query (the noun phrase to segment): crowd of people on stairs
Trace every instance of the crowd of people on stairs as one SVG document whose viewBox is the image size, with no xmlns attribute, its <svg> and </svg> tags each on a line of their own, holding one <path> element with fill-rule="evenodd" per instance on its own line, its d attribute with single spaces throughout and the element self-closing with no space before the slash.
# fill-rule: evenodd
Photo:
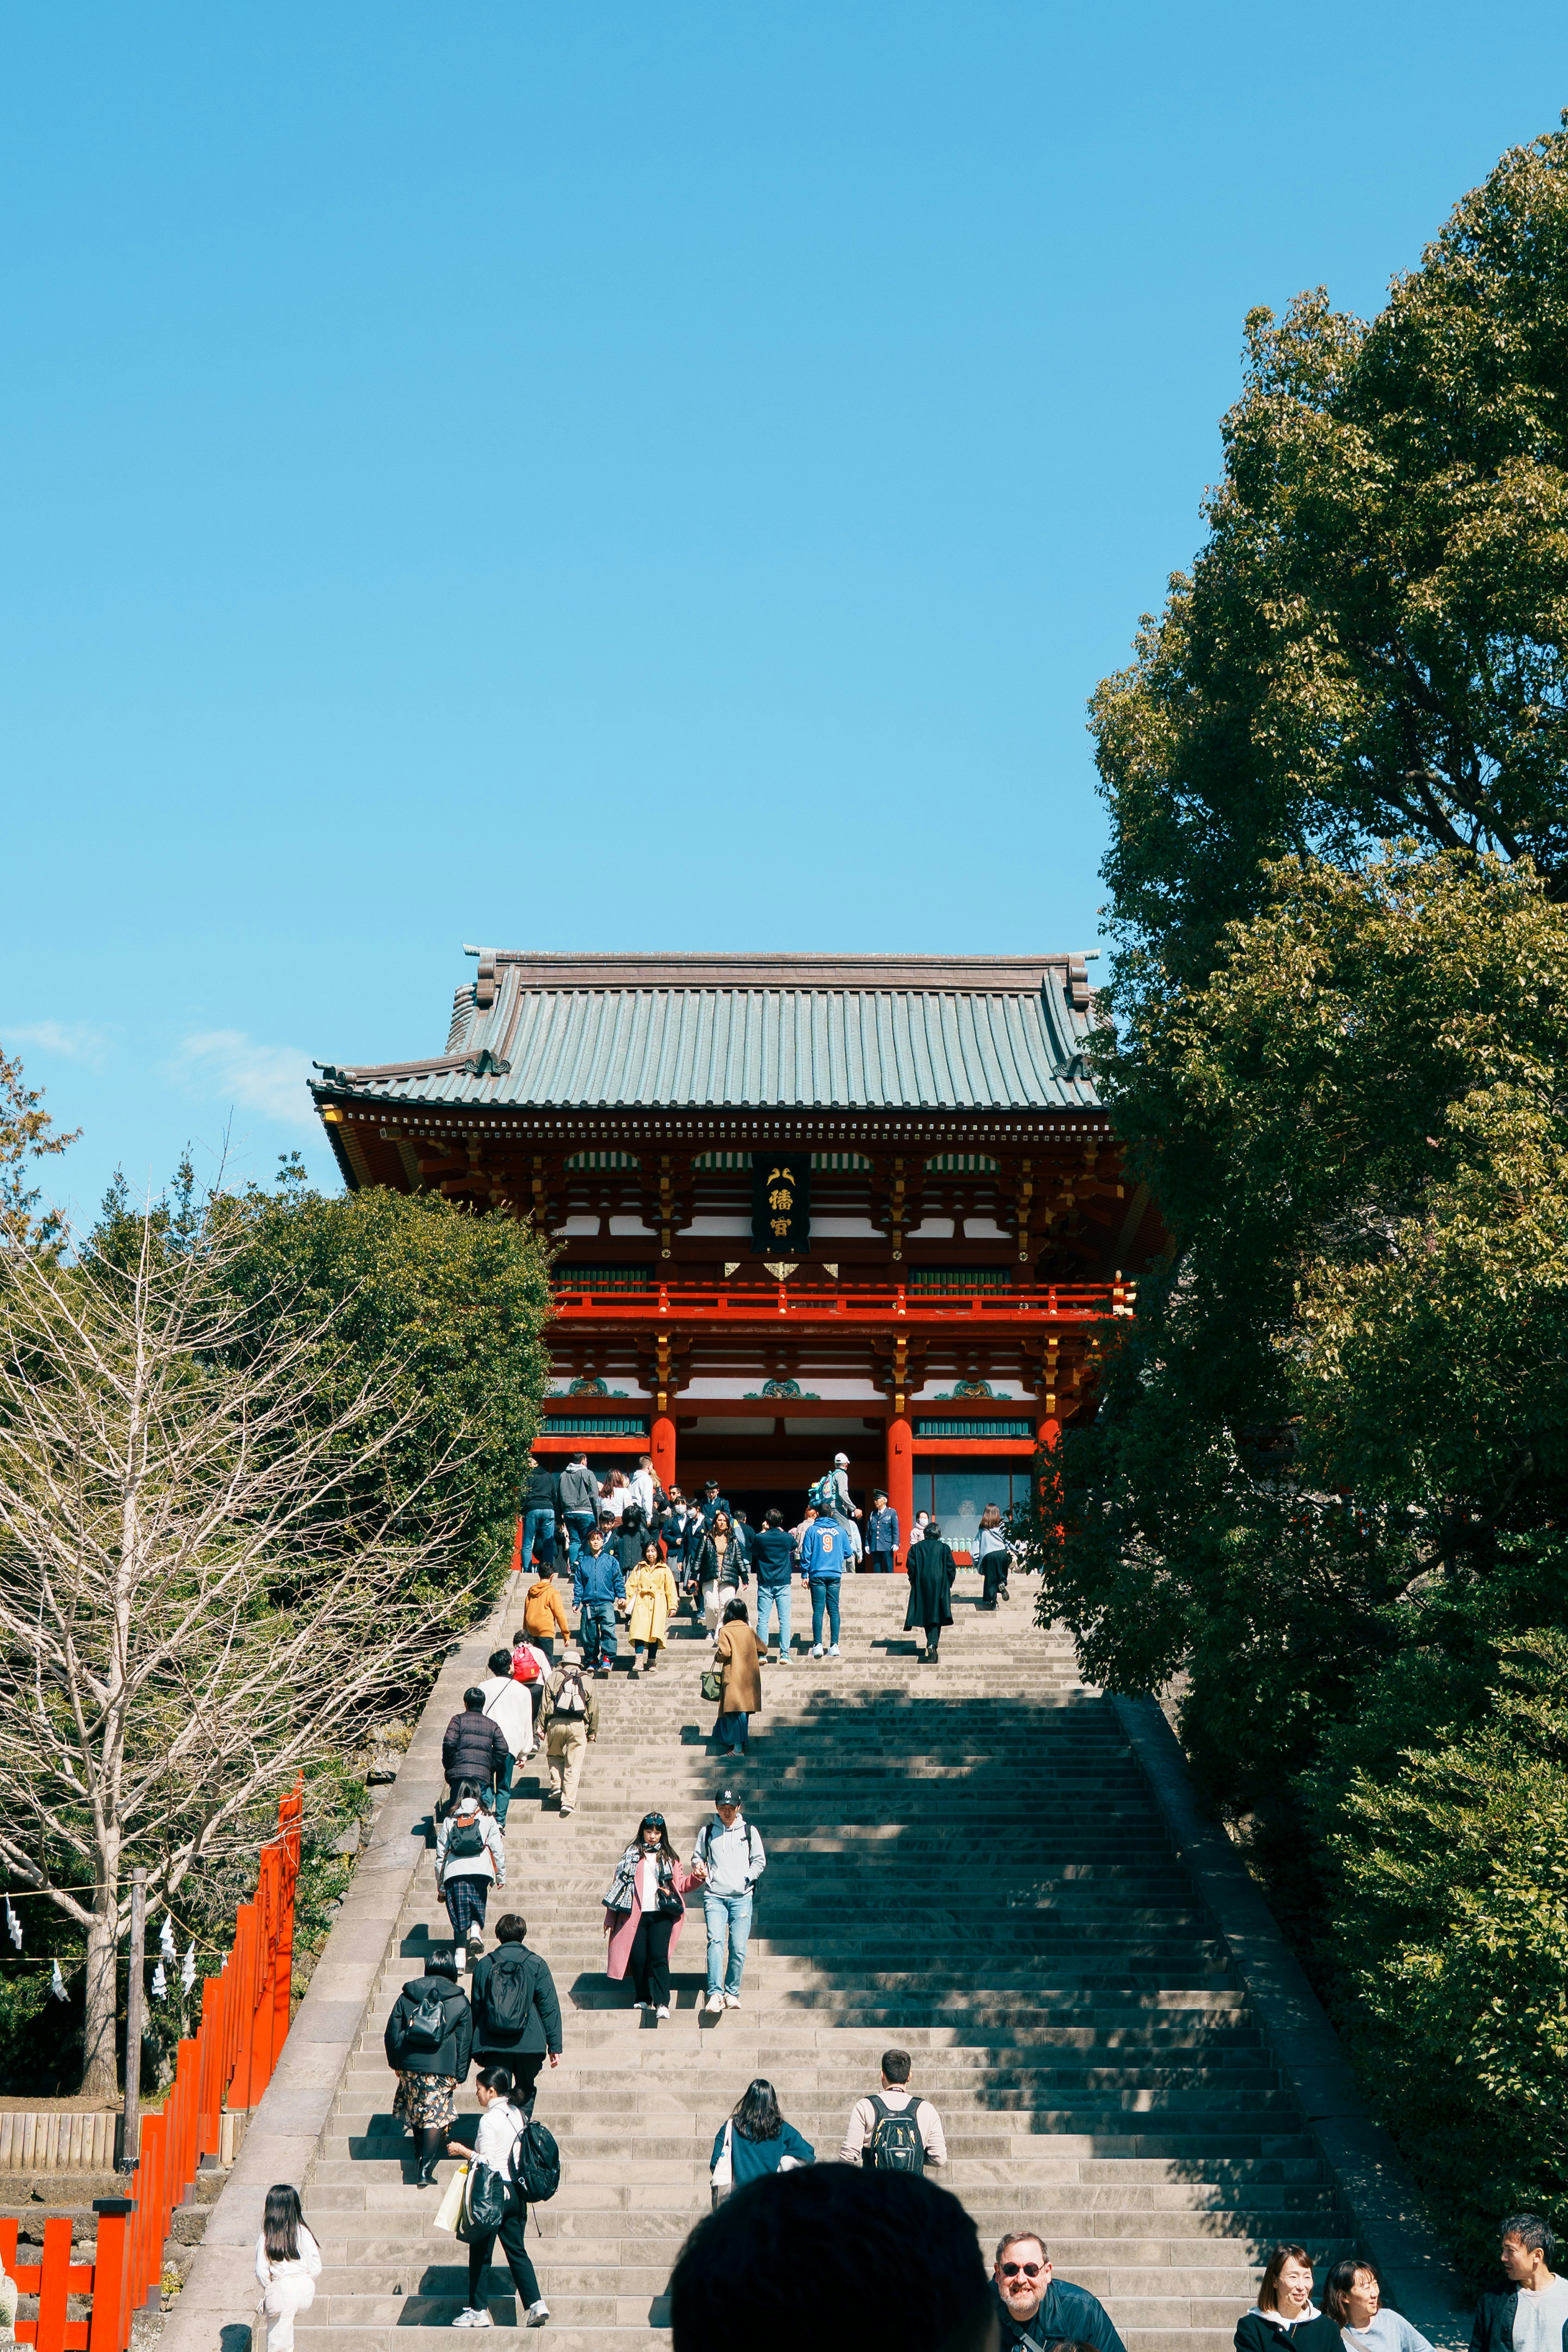
<svg viewBox="0 0 1568 2352">
<path fill-rule="evenodd" d="M 491 2326 L 486 2279 L 498 2243 L 528 2327 L 550 2317 L 526 2242 L 528 2204 L 554 2193 L 559 2151 L 533 2147 L 537 2084 L 564 2053 L 562 2011 L 550 1969 L 517 1911 L 497 1919 L 492 1950 L 484 1950 L 487 1894 L 507 1885 L 506 1827 L 517 1765 L 543 1747 L 561 1817 L 573 1811 L 622 1616 L 628 1621 L 633 1675 L 653 1669 L 684 1601 L 710 1634 L 720 1754 L 744 1756 L 767 1662 L 789 1656 L 789 1593 L 796 1574 L 811 1595 L 813 1656 L 840 1654 L 840 1582 L 862 1553 L 841 1455 L 791 1530 L 775 1507 L 754 1531 L 709 1483 L 698 1505 L 659 1490 L 646 1457 L 633 1478 L 601 1490 L 582 1461 L 531 1483 L 523 1520 L 524 1623 L 445 1728 L 434 1840 L 436 1879 L 454 1938 L 402 1986 L 383 2030 L 396 2116 L 413 2136 L 416 2186 L 432 2186 L 444 2155 L 465 2167 L 454 2224 L 468 2245 L 468 2298 L 454 2326 Z M 855 2099 L 832 2167 L 786 2118 L 768 2080 L 753 2078 L 715 2132 L 709 2165 L 712 2211 L 688 2236 L 670 2282 L 674 2352 L 797 2352 L 801 2340 L 835 2347 L 893 2332 L 905 2352 L 1125 2352 L 1098 2297 L 1055 2274 L 1042 2237 L 1025 2226 L 1004 2234 L 988 2271 L 963 2206 L 926 2177 L 949 2161 L 942 2116 L 912 2084 L 912 2053 L 893 2047 L 882 2053 L 879 2086 Z M 721 1784 L 684 1864 L 663 1812 L 648 1811 L 622 1853 L 601 1900 L 607 1980 L 630 1986 L 632 2008 L 654 2029 L 672 2017 L 671 1966 L 692 1895 L 701 1893 L 706 1941 L 706 2013 L 739 2009 L 766 1843 L 736 1789 Z M 1386 2303 L 1376 2264 L 1358 2253 L 1332 2264 L 1317 2307 L 1312 2254 L 1298 2243 L 1270 2252 L 1254 2305 L 1237 2320 L 1233 2352 L 1433 2352 L 1426 2336 Z M 1568 2281 L 1554 2275 L 1555 2239 L 1542 2216 L 1520 2212 L 1500 2225 L 1501 2288 L 1480 2298 L 1469 2352 L 1568 2352 Z M 292 2352 L 295 2318 L 312 2303 L 323 2263 L 295 2189 L 271 2189 L 255 2261 L 270 2352 Z M 906 1629 L 924 1633 L 924 1658 L 937 1661 L 958 1565 L 939 1525 L 921 1515 L 908 1548 Z M 988 1508 L 973 1548 L 986 1610 L 1006 1598 L 1015 1555 L 997 1509 Z M 878 1491 L 866 1528 L 866 1570 L 889 1574 L 897 1561 L 899 1524 Z M 579 1621 L 577 1641 L 555 1588 L 549 1552 L 559 1532 L 568 1549 Z M 476 2136 L 463 2137 L 456 2095 L 476 2066 Z M 758 1588 L 756 1630 L 740 1592 L 753 1572 Z"/>
</svg>

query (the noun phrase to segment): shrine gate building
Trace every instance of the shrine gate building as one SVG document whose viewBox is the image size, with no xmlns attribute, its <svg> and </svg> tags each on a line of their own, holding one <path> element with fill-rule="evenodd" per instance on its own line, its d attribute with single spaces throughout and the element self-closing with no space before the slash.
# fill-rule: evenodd
<svg viewBox="0 0 1568 2352">
<path fill-rule="evenodd" d="M 457 991 L 444 1052 L 378 1068 L 324 1066 L 313 1093 L 347 1184 L 434 1191 L 484 1213 L 528 1217 L 557 1244 L 555 1316 L 546 1333 L 556 1373 L 536 1453 L 563 1457 L 582 1449 L 600 1471 L 650 1452 L 661 1480 L 694 1492 L 710 1476 L 756 1520 L 770 1502 L 797 1517 L 809 1483 L 844 1451 L 857 1503 L 885 1485 L 906 1538 L 916 1507 L 934 1512 L 956 1549 L 967 1549 L 984 1504 L 1024 1499 L 1036 1448 L 1090 1406 L 1105 1318 L 1132 1313 L 1133 1275 L 1164 1240 L 1145 1190 L 1127 1184 L 1083 1055 L 1092 1011 L 1083 957 L 576 955 L 483 950 L 476 977 Z"/>
</svg>

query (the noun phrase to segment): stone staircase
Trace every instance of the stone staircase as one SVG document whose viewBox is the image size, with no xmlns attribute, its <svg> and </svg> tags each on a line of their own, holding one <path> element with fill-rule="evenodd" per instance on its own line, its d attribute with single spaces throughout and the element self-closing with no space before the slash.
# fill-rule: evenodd
<svg viewBox="0 0 1568 2352">
<path fill-rule="evenodd" d="M 700 1906 L 693 1908 L 675 1957 L 675 2014 L 658 2027 L 604 1979 L 600 1898 L 641 1814 L 663 1810 L 684 1858 L 720 1779 L 696 1686 L 707 1641 L 683 1620 L 657 1673 L 599 1685 L 604 1716 L 571 1820 L 540 1805 L 543 1775 L 526 1774 L 507 1822 L 509 1887 L 490 1910 L 520 1909 L 556 1977 L 567 2028 L 562 2066 L 541 2075 L 537 2111 L 562 2146 L 562 2188 L 529 2218 L 530 2246 L 552 2314 L 549 2341 L 605 2352 L 667 2327 L 667 2273 L 685 2232 L 708 2207 L 707 2160 L 715 2132 L 751 2077 L 766 2074 L 821 2161 L 835 2158 L 853 2098 L 877 2084 L 879 2052 L 895 2041 L 915 2054 L 913 2085 L 942 2112 L 951 2158 L 943 2179 L 975 2215 L 983 2244 L 1018 2225 L 1040 2230 L 1060 2274 L 1102 2297 L 1131 2352 L 1228 2352 L 1236 2316 L 1249 2304 L 1267 2247 L 1282 2234 L 1328 2256 L 1348 2248 L 1348 2221 L 1214 1933 L 1172 1853 L 1110 1703 L 1078 1684 L 1068 1644 L 1032 1627 L 1027 1580 L 994 1616 L 974 1610 L 972 1576 L 963 1571 L 940 1664 L 925 1666 L 903 1630 L 904 1580 L 860 1577 L 845 1586 L 842 1657 L 768 1667 L 748 1759 L 730 1771 L 768 1847 L 740 2011 L 700 2015 L 705 1944 Z M 374 2011 L 303 2197 L 326 2261 L 315 2306 L 299 2320 L 300 2352 L 375 2352 L 448 2325 L 466 2295 L 465 2248 L 431 2228 L 440 2189 L 416 2189 L 410 2145 L 393 2122 L 381 2031 L 401 1984 L 451 1939 L 428 1863 L 418 1874 Z M 517 2324 L 509 2274 L 497 2265 L 489 2279 L 497 2324 Z M 472 2088 L 459 2095 L 460 2132 L 472 2136 Z"/>
</svg>

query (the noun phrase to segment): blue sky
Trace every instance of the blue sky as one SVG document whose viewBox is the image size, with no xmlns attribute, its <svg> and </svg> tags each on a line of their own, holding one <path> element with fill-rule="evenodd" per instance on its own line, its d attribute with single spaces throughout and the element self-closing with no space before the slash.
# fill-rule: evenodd
<svg viewBox="0 0 1568 2352">
<path fill-rule="evenodd" d="M 1056 950 L 1094 943 L 1103 827 L 1082 720 L 1085 698 L 1196 546 L 1248 308 L 1319 282 L 1365 312 L 1504 146 L 1554 126 L 1568 94 L 1568 17 L 1547 5 L 1120 5 L 597 0 L 213 7 L 80 4 L 1 18 L 0 733 L 5 772 L 0 1037 L 83 1140 L 48 1175 L 56 1197 L 89 1211 L 117 1162 L 136 1189 L 162 1179 L 184 1144 L 264 1177 L 287 1147 L 335 1183 L 302 1084 L 308 1060 L 402 1058 L 443 1042 L 463 945 Z"/>
</svg>

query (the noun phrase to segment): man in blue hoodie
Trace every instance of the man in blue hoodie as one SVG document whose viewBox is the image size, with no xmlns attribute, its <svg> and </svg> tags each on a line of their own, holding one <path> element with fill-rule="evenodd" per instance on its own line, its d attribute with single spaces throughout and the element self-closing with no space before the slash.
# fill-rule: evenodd
<svg viewBox="0 0 1568 2352">
<path fill-rule="evenodd" d="M 574 1572 L 573 1597 L 580 1613 L 579 1637 L 585 1665 L 592 1667 L 597 1679 L 608 1678 L 617 1652 L 615 1601 L 625 1599 L 625 1580 L 618 1556 L 606 1548 L 599 1528 L 590 1528 Z"/>
<path fill-rule="evenodd" d="M 807 1524 L 800 1552 L 802 1581 L 810 1591 L 812 1611 L 812 1657 L 823 1656 L 822 1633 L 825 1609 L 831 1633 L 831 1655 L 840 1655 L 840 1589 L 847 1547 L 844 1527 L 831 1511 L 808 1504 Z"/>
</svg>

